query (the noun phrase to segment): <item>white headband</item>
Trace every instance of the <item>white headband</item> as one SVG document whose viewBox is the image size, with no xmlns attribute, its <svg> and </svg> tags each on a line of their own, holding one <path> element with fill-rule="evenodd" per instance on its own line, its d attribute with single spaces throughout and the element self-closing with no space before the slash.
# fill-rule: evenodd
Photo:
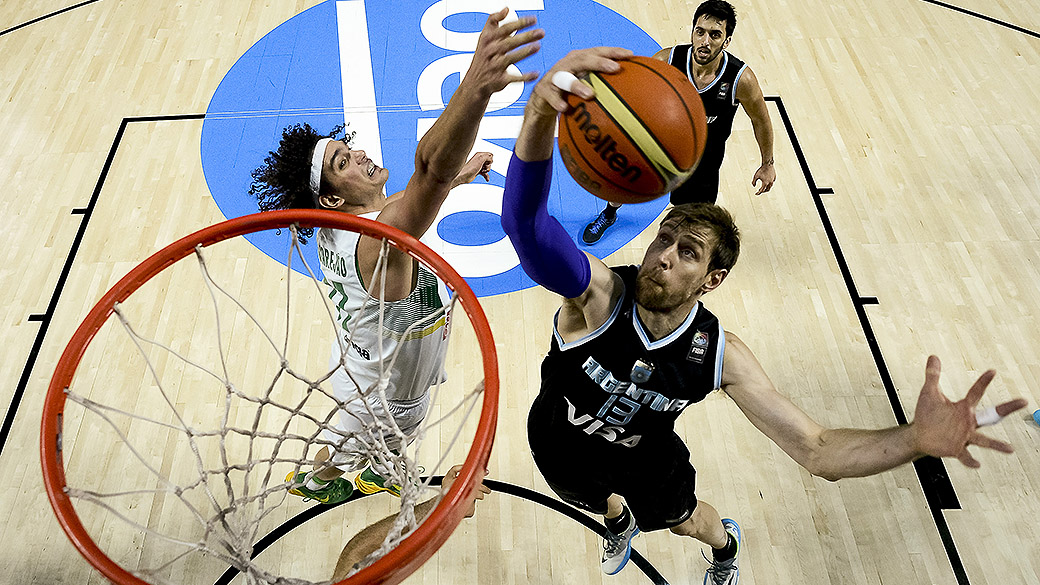
<svg viewBox="0 0 1040 585">
<path fill-rule="evenodd" d="M 325 151 L 328 143 L 332 141 L 332 138 L 322 138 L 317 143 L 313 151 L 310 170 L 309 183 L 310 188 L 315 196 L 319 196 L 320 181 Z"/>
</svg>

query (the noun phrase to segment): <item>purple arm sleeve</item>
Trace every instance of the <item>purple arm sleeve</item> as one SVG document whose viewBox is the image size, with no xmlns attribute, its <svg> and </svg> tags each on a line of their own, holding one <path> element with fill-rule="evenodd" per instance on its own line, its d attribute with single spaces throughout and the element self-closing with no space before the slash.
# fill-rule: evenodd
<svg viewBox="0 0 1040 585">
<path fill-rule="evenodd" d="M 506 177 L 501 218 L 502 226 L 519 256 L 523 269 L 535 282 L 566 298 L 575 298 L 584 293 L 591 281 L 591 269 L 587 255 L 579 250 L 558 220 L 548 213 L 547 201 L 552 171 L 552 158 L 543 161 L 525 162 L 513 154 Z"/>
</svg>

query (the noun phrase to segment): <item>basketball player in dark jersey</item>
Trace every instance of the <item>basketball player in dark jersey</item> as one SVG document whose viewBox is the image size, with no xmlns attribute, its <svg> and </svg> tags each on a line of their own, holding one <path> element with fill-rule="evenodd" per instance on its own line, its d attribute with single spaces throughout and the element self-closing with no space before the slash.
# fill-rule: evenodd
<svg viewBox="0 0 1040 585">
<path fill-rule="evenodd" d="M 708 123 L 707 143 L 698 167 L 688 180 L 670 194 L 671 203 L 716 202 L 725 147 L 738 106 L 742 105 L 751 120 L 762 162 L 753 176 L 752 185 L 760 184 L 756 196 L 770 190 L 775 180 L 773 156 L 773 130 L 763 94 L 754 72 L 742 61 L 724 50 L 730 43 L 736 24 L 734 7 L 724 0 L 707 0 L 700 5 L 695 12 L 690 44 L 682 44 L 660 50 L 652 57 L 669 63 L 685 74 L 701 96 Z M 619 204 L 610 204 L 583 230 L 582 241 L 593 245 L 615 221 Z"/>
<path fill-rule="evenodd" d="M 540 472 L 560 499 L 606 518 L 602 569 L 611 574 L 621 571 L 630 556 L 631 540 L 639 531 L 664 529 L 702 541 L 714 549 L 703 583 L 735 585 L 739 575 L 736 560 L 741 538 L 740 527 L 695 495 L 695 472 L 687 449 L 672 427 L 681 411 L 717 388 L 727 393 L 753 424 L 807 470 L 829 480 L 880 473 L 926 455 L 957 458 L 970 467 L 980 466 L 967 449 L 969 444 L 1011 453 L 1011 445 L 980 434 L 977 429 L 1025 406 L 1025 399 L 1012 400 L 978 414 L 975 410 L 995 372 L 984 372 L 960 402 L 949 401 L 938 389 L 940 363 L 930 356 L 912 424 L 877 430 L 825 428 L 777 391 L 750 349 L 701 304 L 701 297 L 720 286 L 737 260 L 740 236 L 728 212 L 708 202 L 675 205 L 665 217 L 640 266 L 609 268 L 595 256 L 581 252 L 559 222 L 547 210 L 557 113 L 568 110 L 564 90 L 589 100 L 595 92 L 574 77 L 591 71 L 616 72 L 618 60 L 632 56 L 628 50 L 602 47 L 569 53 L 538 82 L 528 103 L 506 179 L 501 220 L 528 276 L 565 299 L 556 315 L 550 350 L 542 365 L 542 384 L 528 416 L 529 445 Z"/>
</svg>

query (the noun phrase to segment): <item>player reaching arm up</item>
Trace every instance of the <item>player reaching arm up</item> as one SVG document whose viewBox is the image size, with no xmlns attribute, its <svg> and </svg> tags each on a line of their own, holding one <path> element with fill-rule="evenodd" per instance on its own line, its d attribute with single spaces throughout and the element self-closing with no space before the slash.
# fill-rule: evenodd
<svg viewBox="0 0 1040 585">
<path fill-rule="evenodd" d="M 585 100 L 594 97 L 593 89 L 575 78 L 590 71 L 610 73 L 620 69 L 616 61 L 631 57 L 633 52 L 622 48 L 601 47 L 574 51 L 562 59 L 538 82 L 526 107 L 524 118 L 506 179 L 502 217 L 503 227 L 517 251 L 524 269 L 535 281 L 566 298 L 560 314 L 560 326 L 567 336 L 579 336 L 602 323 L 616 300 L 619 284 L 610 270 L 598 258 L 580 251 L 557 220 L 548 214 L 546 205 L 552 174 L 552 157 L 557 116 L 568 108 L 563 85 Z"/>
<path fill-rule="evenodd" d="M 591 89 L 574 78 L 588 71 L 612 72 L 628 53 L 620 49 L 599 48 L 569 53 L 539 81 L 528 104 L 506 180 L 501 221 L 526 271 L 536 282 L 564 297 L 542 368 L 541 387 L 528 415 L 528 439 L 534 460 L 550 488 L 565 502 L 603 517 L 606 528 L 601 566 L 608 575 L 622 570 L 630 556 L 632 538 L 640 531 L 667 529 L 710 545 L 713 550 L 703 584 L 736 585 L 741 532 L 737 522 L 725 518 L 695 493 L 695 473 L 688 450 L 673 428 L 682 410 L 721 387 L 755 426 L 812 473 L 830 480 L 879 473 L 926 455 L 957 458 L 972 468 L 980 465 L 967 450 L 969 444 L 1010 453 L 1011 445 L 982 435 L 977 429 L 1025 406 L 1024 399 L 1010 400 L 977 415 L 976 408 L 995 373 L 983 373 L 961 401 L 951 402 L 938 389 L 939 359 L 930 357 L 913 424 L 877 430 L 824 428 L 776 390 L 749 348 L 704 307 L 700 298 L 721 285 L 739 256 L 739 232 L 727 210 L 709 203 L 683 203 L 669 209 L 640 265 L 608 268 L 599 259 L 581 252 L 546 207 L 557 113 L 567 111 L 564 88 L 585 100 L 594 96 Z"/>
<path fill-rule="evenodd" d="M 507 7 L 490 16 L 480 34 L 470 67 L 440 116 L 420 141 L 415 154 L 415 170 L 401 196 L 389 199 L 378 215 L 377 220 L 419 237 L 431 226 L 464 165 L 475 141 L 480 121 L 492 95 L 513 82 L 529 81 L 537 78 L 537 72 L 516 75 L 510 72 L 510 66 L 537 52 L 540 47 L 538 41 L 545 35 L 541 29 L 526 30 L 535 24 L 534 17 L 524 17 L 511 22 L 502 22 L 509 12 Z M 370 274 L 377 261 L 380 242 L 371 238 L 363 238 L 358 246 L 358 258 L 362 274 Z M 402 287 L 400 292 L 387 291 L 388 298 L 400 298 L 407 294 L 412 280 L 403 273 L 402 278 L 395 283 L 388 282 L 386 286 Z M 411 259 L 399 252 L 390 262 L 410 267 Z"/>
<path fill-rule="evenodd" d="M 383 460 L 401 456 L 401 450 L 425 418 L 430 402 L 429 387 L 443 382 L 450 304 L 448 290 L 435 274 L 393 246 L 381 260 L 382 241 L 350 231 L 320 228 L 315 239 L 338 326 L 330 358 L 330 384 L 341 406 L 337 422 L 322 433 L 325 444 L 313 457 L 313 471 L 290 473 L 287 479 L 290 493 L 330 504 L 346 500 L 354 490 L 341 474 L 361 470 L 354 482 L 364 494 L 383 490 L 398 496 L 401 488 L 389 480 L 394 468 Z M 387 198 L 384 193 L 389 171 L 376 165 L 361 149 L 353 148 L 352 135 L 338 141 L 333 135 L 322 136 L 306 123 L 286 128 L 279 145 L 254 172 L 250 193 L 256 197 L 261 211 L 292 208 L 318 208 L 354 214 L 394 227 L 419 238 L 430 228 L 451 188 L 482 175 L 487 181 L 491 155 L 479 152 L 467 161 L 491 96 L 511 83 L 536 79 L 537 72 L 519 73 L 515 64 L 537 52 L 544 33 L 530 16 L 507 21 L 508 8 L 490 14 L 479 36 L 469 67 L 446 107 L 416 147 L 413 172 L 404 190 Z M 405 332 L 406 326 L 430 318 L 418 336 Z M 371 445 L 383 445 L 388 454 L 373 457 Z M 361 440 L 370 431 L 382 436 L 383 441 Z M 385 401 L 372 399 L 377 388 L 386 393 Z M 303 227 L 300 240 L 314 232 Z M 388 362 L 371 356 L 394 356 Z M 383 300 L 373 309 L 370 298 Z"/>
</svg>

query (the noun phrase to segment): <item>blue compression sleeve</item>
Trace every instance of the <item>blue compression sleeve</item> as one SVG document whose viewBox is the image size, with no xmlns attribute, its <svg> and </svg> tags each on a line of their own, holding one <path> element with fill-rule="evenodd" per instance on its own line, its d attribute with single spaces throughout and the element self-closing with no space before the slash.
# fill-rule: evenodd
<svg viewBox="0 0 1040 585">
<path fill-rule="evenodd" d="M 588 257 L 580 251 L 558 220 L 548 213 L 547 202 L 552 172 L 552 158 L 543 161 L 525 162 L 513 154 L 507 173 L 503 197 L 502 226 L 519 256 L 523 269 L 537 283 L 566 298 L 578 297 L 586 291 L 591 279 L 591 269 Z"/>
</svg>

